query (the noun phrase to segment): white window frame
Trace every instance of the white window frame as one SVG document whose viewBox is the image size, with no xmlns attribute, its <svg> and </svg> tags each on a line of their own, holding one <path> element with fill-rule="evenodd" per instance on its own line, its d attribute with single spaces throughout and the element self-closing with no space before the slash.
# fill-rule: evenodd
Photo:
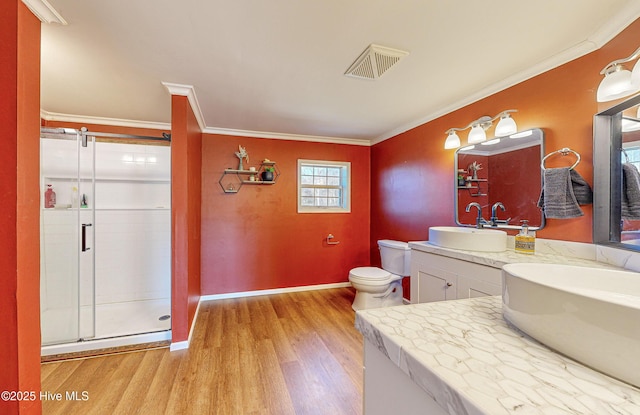
<svg viewBox="0 0 640 415">
<path fill-rule="evenodd" d="M 351 203 L 351 175 L 350 177 L 351 166 L 350 162 L 320 160 L 298 159 L 297 168 L 297 209 L 298 213 L 350 213 Z M 341 169 L 340 186 L 306 185 L 302 185 L 302 166 L 315 166 L 338 167 Z M 321 206 L 302 206 L 302 187 L 323 188 L 340 188 L 342 196 L 342 205 L 337 207 Z"/>
</svg>

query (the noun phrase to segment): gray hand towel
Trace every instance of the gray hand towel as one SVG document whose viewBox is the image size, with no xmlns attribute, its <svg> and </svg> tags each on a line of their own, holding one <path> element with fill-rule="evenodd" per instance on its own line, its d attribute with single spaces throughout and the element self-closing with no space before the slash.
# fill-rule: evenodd
<svg viewBox="0 0 640 415">
<path fill-rule="evenodd" d="M 537 206 L 542 208 L 546 218 L 554 218 L 563 219 L 579 217 L 584 215 L 578 204 L 572 184 L 570 168 L 548 168 L 543 171 L 543 188 Z"/>
<path fill-rule="evenodd" d="M 593 204 L 593 192 L 590 186 L 584 179 L 576 170 L 572 169 L 570 172 L 571 183 L 574 194 L 576 198 L 577 203 L 580 205 Z"/>
<path fill-rule="evenodd" d="M 622 219 L 640 219 L 640 173 L 634 165 L 629 163 L 622 163 L 622 184 L 621 213 Z"/>
</svg>

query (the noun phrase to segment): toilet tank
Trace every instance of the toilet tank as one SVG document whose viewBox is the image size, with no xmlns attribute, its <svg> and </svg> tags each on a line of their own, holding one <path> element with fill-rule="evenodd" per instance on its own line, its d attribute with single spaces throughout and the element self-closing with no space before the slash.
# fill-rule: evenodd
<svg viewBox="0 0 640 415">
<path fill-rule="evenodd" d="M 388 240 L 379 240 L 378 242 L 381 258 L 382 268 L 390 273 L 401 276 L 406 276 L 410 275 L 410 264 L 411 250 L 407 242 Z"/>
</svg>

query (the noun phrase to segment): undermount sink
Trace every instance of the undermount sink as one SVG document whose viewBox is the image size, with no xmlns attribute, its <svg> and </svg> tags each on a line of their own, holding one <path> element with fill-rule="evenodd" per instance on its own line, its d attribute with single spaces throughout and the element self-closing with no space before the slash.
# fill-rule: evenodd
<svg viewBox="0 0 640 415">
<path fill-rule="evenodd" d="M 640 359 L 637 354 L 640 349 L 640 273 L 634 272 L 551 264 L 528 264 L 520 263 L 504 265 L 502 273 L 503 281 L 503 314 L 505 319 L 530 336 L 553 349 L 606 374 L 640 388 Z"/>
<path fill-rule="evenodd" d="M 507 232 L 496 230 L 471 228 L 439 226 L 429 228 L 429 243 L 446 248 L 487 252 L 501 252 L 506 250 L 507 246 Z"/>
</svg>

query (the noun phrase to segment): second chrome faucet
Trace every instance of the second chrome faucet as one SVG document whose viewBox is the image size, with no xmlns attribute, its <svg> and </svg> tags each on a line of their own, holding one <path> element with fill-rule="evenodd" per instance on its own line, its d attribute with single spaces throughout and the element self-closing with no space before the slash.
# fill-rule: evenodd
<svg viewBox="0 0 640 415">
<path fill-rule="evenodd" d="M 486 226 L 496 227 L 499 224 L 508 224 L 511 218 L 503 220 L 499 220 L 497 216 L 497 210 L 500 209 L 504 212 L 506 210 L 502 202 L 498 202 L 494 203 L 491 209 L 491 216 L 488 222 L 483 218 L 482 211 L 482 207 L 479 203 L 475 202 L 471 202 L 466 206 L 465 211 L 469 213 L 472 207 L 477 209 L 476 227 L 480 229 Z"/>
</svg>

